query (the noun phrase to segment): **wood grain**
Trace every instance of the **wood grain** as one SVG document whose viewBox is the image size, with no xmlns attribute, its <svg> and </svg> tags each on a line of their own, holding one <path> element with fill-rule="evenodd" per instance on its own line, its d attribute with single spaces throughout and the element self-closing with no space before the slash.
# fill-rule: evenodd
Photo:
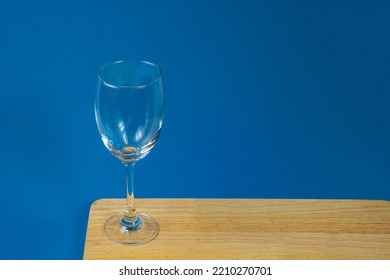
<svg viewBox="0 0 390 280">
<path fill-rule="evenodd" d="M 369 200 L 276 200 L 254 199 L 136 199 L 137 210 L 151 214 L 159 223 L 160 229 L 158 236 L 152 241 L 143 245 L 129 246 L 113 243 L 105 237 L 103 230 L 105 219 L 125 208 L 125 199 L 103 199 L 95 202 L 91 206 L 84 252 L 84 259 L 229 259 L 380 259 L 390 259 L 390 202 Z"/>
</svg>

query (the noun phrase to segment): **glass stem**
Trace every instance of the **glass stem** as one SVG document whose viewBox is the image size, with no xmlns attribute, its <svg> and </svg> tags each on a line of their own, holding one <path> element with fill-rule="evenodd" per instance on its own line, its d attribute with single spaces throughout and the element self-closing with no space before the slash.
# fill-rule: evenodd
<svg viewBox="0 0 390 280">
<path fill-rule="evenodd" d="M 127 200 L 125 212 L 121 222 L 121 225 L 126 227 L 131 230 L 135 230 L 140 228 L 142 224 L 141 220 L 139 218 L 136 213 L 135 207 L 134 190 L 134 169 L 135 163 L 125 163 L 126 175 Z"/>
</svg>

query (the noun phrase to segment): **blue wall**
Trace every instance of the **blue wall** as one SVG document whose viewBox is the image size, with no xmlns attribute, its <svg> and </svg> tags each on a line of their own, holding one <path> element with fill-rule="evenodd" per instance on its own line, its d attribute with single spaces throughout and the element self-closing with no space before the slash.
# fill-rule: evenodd
<svg viewBox="0 0 390 280">
<path fill-rule="evenodd" d="M 163 68 L 166 98 L 166 117 L 160 140 L 148 157 L 139 162 L 136 168 L 136 197 L 189 197 L 390 199 L 390 16 L 389 1 L 140 1 L 122 0 L 102 1 L 6 1 L 0 1 L 0 223 L 1 259 L 81 259 L 82 255 L 89 207 L 94 200 L 101 198 L 125 197 L 123 166 L 103 146 L 95 125 L 93 103 L 97 82 L 96 72 L 101 64 L 121 59 L 140 58 L 156 62 Z"/>
</svg>

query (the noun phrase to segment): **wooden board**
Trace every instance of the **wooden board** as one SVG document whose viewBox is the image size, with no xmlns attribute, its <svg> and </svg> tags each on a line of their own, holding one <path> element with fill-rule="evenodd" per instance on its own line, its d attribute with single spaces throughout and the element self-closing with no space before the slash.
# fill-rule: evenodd
<svg viewBox="0 0 390 280">
<path fill-rule="evenodd" d="M 229 259 L 384 259 L 390 260 L 390 201 L 354 200 L 276 200 L 254 199 L 136 199 L 137 210 L 151 214 L 159 223 L 160 229 L 158 236 L 152 241 L 143 245 L 129 246 L 116 244 L 105 237 L 103 230 L 105 220 L 125 207 L 125 199 L 102 199 L 93 203 L 90 212 L 84 254 L 84 259 Z"/>
</svg>

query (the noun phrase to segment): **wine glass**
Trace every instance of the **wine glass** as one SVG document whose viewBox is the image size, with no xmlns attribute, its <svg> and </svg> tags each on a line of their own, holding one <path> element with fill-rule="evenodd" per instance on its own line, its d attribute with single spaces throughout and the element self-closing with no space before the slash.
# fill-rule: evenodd
<svg viewBox="0 0 390 280">
<path fill-rule="evenodd" d="M 106 221 L 104 231 L 108 238 L 117 243 L 131 245 L 146 243 L 154 238 L 158 232 L 158 224 L 154 218 L 147 214 L 136 212 L 134 200 L 134 167 L 136 162 L 146 156 L 154 146 L 159 136 L 163 122 L 165 102 L 163 92 L 162 72 L 159 66 L 149 61 L 135 60 L 119 61 L 102 66 L 98 73 L 98 88 L 95 100 L 95 116 L 98 129 L 104 144 L 108 150 L 124 164 L 126 171 L 126 179 L 127 195 L 126 208 L 124 212 L 113 216 Z"/>
</svg>

